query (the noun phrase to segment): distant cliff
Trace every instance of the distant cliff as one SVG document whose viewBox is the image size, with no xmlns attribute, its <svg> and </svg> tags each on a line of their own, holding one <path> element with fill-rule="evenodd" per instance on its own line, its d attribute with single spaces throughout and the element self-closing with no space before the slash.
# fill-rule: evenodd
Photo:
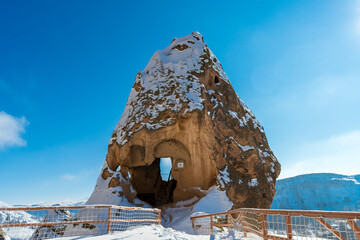
<svg viewBox="0 0 360 240">
<path fill-rule="evenodd" d="M 271 207 L 273 209 L 291 209 L 314 210 L 345 211 L 360 211 L 360 175 L 350 176 L 326 173 L 320 173 L 316 174 L 312 174 L 302 175 L 290 178 L 278 180 L 276 184 L 276 194 Z"/>
</svg>

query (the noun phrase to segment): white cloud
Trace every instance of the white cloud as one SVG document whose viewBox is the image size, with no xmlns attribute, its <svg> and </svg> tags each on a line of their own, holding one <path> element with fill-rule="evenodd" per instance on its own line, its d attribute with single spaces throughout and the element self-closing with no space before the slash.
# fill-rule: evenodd
<svg viewBox="0 0 360 240">
<path fill-rule="evenodd" d="M 8 114 L 1 110 L 0 115 L 0 149 L 4 149 L 8 147 L 17 146 L 26 146 L 26 142 L 21 136 L 22 133 L 25 133 L 25 128 L 28 124 L 28 122 L 24 116 L 20 118 L 17 118 Z"/>
<path fill-rule="evenodd" d="M 290 151 L 285 155 L 281 157 L 286 159 L 287 163 L 283 164 L 280 178 L 290 177 L 302 174 L 313 173 L 328 173 L 326 172 L 350 175 L 360 174 L 360 131 L 354 131 L 352 132 L 335 136 L 319 141 L 311 142 L 300 144 L 297 148 Z"/>
<path fill-rule="evenodd" d="M 73 174 L 68 174 L 68 173 L 61 176 L 60 179 L 64 181 L 76 181 L 83 180 L 92 175 L 95 172 L 92 170 L 88 170 L 90 171 L 84 171 L 79 173 Z"/>
<path fill-rule="evenodd" d="M 61 178 L 62 180 L 71 181 L 77 178 L 76 177 L 76 176 L 69 174 L 65 174 L 61 176 Z"/>
</svg>

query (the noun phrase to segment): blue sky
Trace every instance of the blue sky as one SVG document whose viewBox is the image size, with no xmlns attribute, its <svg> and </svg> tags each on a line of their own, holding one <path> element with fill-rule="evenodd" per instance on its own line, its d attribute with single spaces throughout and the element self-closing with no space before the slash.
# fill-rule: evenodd
<svg viewBox="0 0 360 240">
<path fill-rule="evenodd" d="M 235 90 L 257 117 L 264 127 L 271 147 L 282 166 L 281 178 L 309 172 L 333 172 L 347 174 L 360 174 L 360 147 L 360 1 L 353 0 L 291 1 L 287 0 L 197 1 L 67 1 L 53 0 L 49 1 L 0 1 L 0 200 L 12 204 L 67 200 L 86 199 L 93 190 L 107 151 L 107 144 L 114 128 L 122 113 L 137 72 L 143 69 L 154 52 L 169 45 L 172 39 L 198 31 L 203 34 L 205 41 L 221 62 Z"/>
</svg>

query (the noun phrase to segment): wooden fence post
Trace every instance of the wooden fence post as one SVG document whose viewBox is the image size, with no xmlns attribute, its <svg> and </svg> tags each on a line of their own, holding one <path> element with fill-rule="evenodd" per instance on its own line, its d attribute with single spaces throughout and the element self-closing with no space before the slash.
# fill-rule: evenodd
<svg viewBox="0 0 360 240">
<path fill-rule="evenodd" d="M 229 230 L 230 232 L 230 214 L 228 214 L 227 217 L 228 232 Z"/>
<path fill-rule="evenodd" d="M 158 224 L 161 225 L 161 209 L 159 212 L 159 217 L 158 215 L 159 221 L 158 219 Z"/>
<path fill-rule="evenodd" d="M 213 235 L 213 220 L 211 215 L 210 218 L 210 223 L 211 231 L 211 235 Z"/>
<path fill-rule="evenodd" d="M 348 223 L 354 232 L 354 234 L 358 237 L 356 238 L 360 239 L 360 229 L 354 220 L 347 220 Z"/>
<path fill-rule="evenodd" d="M 287 215 L 286 217 L 285 215 L 286 223 L 286 228 L 287 234 L 287 238 L 290 240 L 292 239 L 292 227 L 291 216 Z"/>
<path fill-rule="evenodd" d="M 342 236 L 340 232 L 336 231 L 331 225 L 326 222 L 323 218 L 319 217 L 315 217 L 316 220 L 322 225 L 335 235 L 335 236 L 341 240 L 346 240 L 346 238 Z"/>
<path fill-rule="evenodd" d="M 110 231 L 111 223 L 111 212 L 112 208 L 110 207 L 109 206 L 108 215 L 108 220 L 107 233 L 111 232 Z"/>
<path fill-rule="evenodd" d="M 244 237 L 247 237 L 247 234 L 246 227 L 243 227 L 244 235 Z"/>
<path fill-rule="evenodd" d="M 268 236 L 267 229 L 267 224 L 266 219 L 267 215 L 266 214 L 262 214 L 261 216 L 262 222 L 263 238 L 264 240 L 268 240 L 267 234 Z"/>
<path fill-rule="evenodd" d="M 244 215 L 244 212 L 241 212 L 239 213 L 240 217 L 239 215 L 240 219 L 240 223 L 242 224 L 242 228 L 244 233 L 244 237 L 247 237 L 247 233 L 245 223 L 244 225 L 245 219 L 243 215 Z"/>
</svg>

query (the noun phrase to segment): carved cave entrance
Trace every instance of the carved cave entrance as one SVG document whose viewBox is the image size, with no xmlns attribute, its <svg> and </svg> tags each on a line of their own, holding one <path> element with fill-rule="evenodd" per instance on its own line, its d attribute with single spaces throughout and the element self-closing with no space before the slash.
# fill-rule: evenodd
<svg viewBox="0 0 360 240">
<path fill-rule="evenodd" d="M 137 197 L 153 206 L 158 206 L 170 203 L 173 201 L 173 193 L 176 187 L 177 182 L 172 176 L 172 162 L 171 158 L 167 157 L 168 158 L 156 158 L 152 164 L 147 166 L 132 167 L 132 181 L 135 188 L 137 192 Z"/>
</svg>

